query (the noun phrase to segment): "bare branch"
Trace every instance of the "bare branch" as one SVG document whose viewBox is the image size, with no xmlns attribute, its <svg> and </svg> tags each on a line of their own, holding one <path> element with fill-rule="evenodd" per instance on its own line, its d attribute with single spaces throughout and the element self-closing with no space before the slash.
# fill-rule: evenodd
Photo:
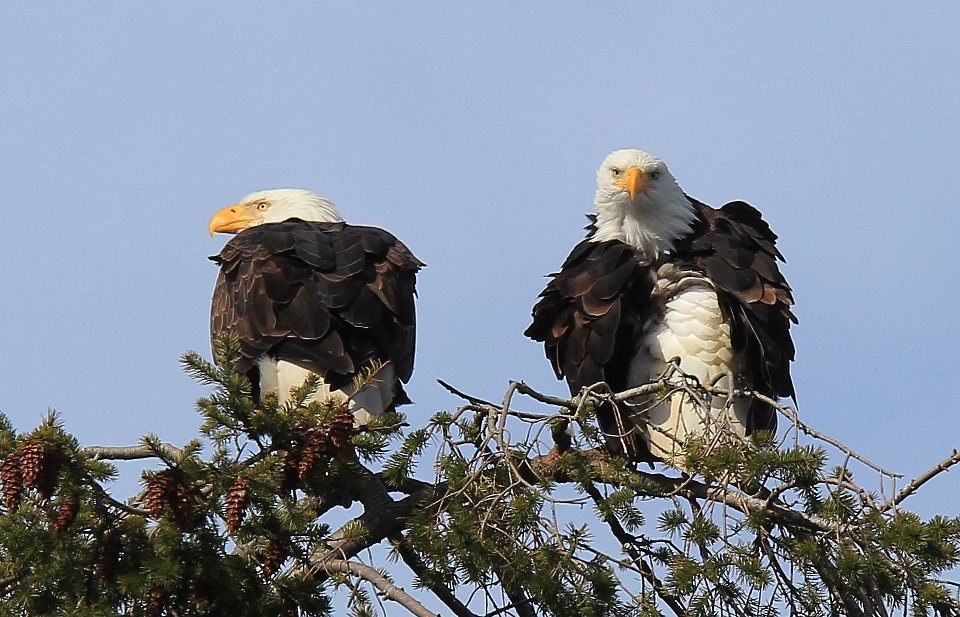
<svg viewBox="0 0 960 617">
<path fill-rule="evenodd" d="M 331 559 L 323 564 L 323 569 L 328 573 L 335 573 L 350 574 L 366 580 L 374 586 L 385 599 L 394 601 L 406 608 L 410 613 L 419 617 L 439 617 L 438 613 L 433 613 L 400 588 L 395 585 L 386 577 L 375 569 L 362 563 L 339 559 Z"/>
<path fill-rule="evenodd" d="M 150 511 L 126 504 L 115 499 L 97 482 L 91 480 L 91 485 L 102 500 L 113 507 L 125 513 L 144 517 L 146 518 L 150 516 Z"/>
<path fill-rule="evenodd" d="M 703 384 L 694 376 L 684 372 L 672 363 L 660 378 L 655 381 L 620 392 L 608 394 L 598 393 L 594 387 L 588 388 L 584 393 L 568 399 L 548 395 L 538 392 L 523 382 L 517 382 L 516 390 L 521 393 L 541 402 L 574 410 L 578 410 L 585 397 L 592 397 L 598 400 L 608 399 L 615 403 L 620 402 L 627 402 L 636 397 L 659 392 L 671 386 L 670 378 L 676 374 L 711 395 L 734 396 L 753 398 L 772 407 L 789 419 L 799 430 L 808 435 L 831 445 L 878 472 L 893 478 L 898 478 L 903 476 L 885 469 L 838 441 L 817 431 L 799 420 L 796 410 L 764 394 L 751 390 L 730 390 L 718 387 L 713 384 Z M 470 396 L 464 394 L 447 384 L 443 384 L 449 391 L 470 401 Z M 610 391 L 609 387 L 604 384 L 604 389 Z"/>
<path fill-rule="evenodd" d="M 160 458 L 166 460 L 174 460 L 182 456 L 182 450 L 169 443 L 159 443 L 162 456 L 153 448 L 145 444 L 130 446 L 88 446 L 80 448 L 80 452 L 97 460 L 135 460 L 153 458 Z"/>
<path fill-rule="evenodd" d="M 641 493 L 656 496 L 674 494 L 689 498 L 703 499 L 733 507 L 743 513 L 763 512 L 778 522 L 800 526 L 811 531 L 837 531 L 837 525 L 819 516 L 804 514 L 777 504 L 767 504 L 766 500 L 753 497 L 731 486 L 718 486 L 698 481 L 691 478 L 675 478 L 661 474 L 632 470 L 626 471 L 615 469 L 607 452 L 599 449 L 584 451 L 568 451 L 565 455 L 578 457 L 581 463 L 589 466 L 596 480 L 614 486 L 630 486 Z M 528 461 L 529 466 L 540 476 L 558 482 L 567 482 L 572 480 L 559 465 L 561 458 L 547 454 Z M 653 494 L 634 485 L 653 484 L 663 491 L 659 494 Z"/>
<path fill-rule="evenodd" d="M 960 451 L 954 449 L 951 455 L 946 458 L 936 465 L 925 472 L 912 481 L 894 497 L 882 506 L 881 512 L 885 512 L 896 506 L 916 492 L 921 486 L 941 473 L 948 471 L 954 465 L 960 463 Z"/>
<path fill-rule="evenodd" d="M 874 463 L 862 455 L 857 453 L 844 444 L 812 428 L 799 420 L 797 412 L 791 407 L 781 404 L 769 397 L 751 390 L 733 390 L 730 394 L 750 397 L 765 403 L 780 412 L 786 417 L 802 432 L 814 438 L 829 444 L 867 466 L 884 475 L 894 478 L 899 478 L 903 475 L 892 472 Z M 718 388 L 708 388 L 712 393 L 721 394 L 729 394 L 725 390 Z"/>
<path fill-rule="evenodd" d="M 494 403 L 467 394 L 458 389 L 441 379 L 437 379 L 437 382 L 443 387 L 451 393 L 471 403 L 495 407 Z"/>
<path fill-rule="evenodd" d="M 577 397 L 570 399 L 557 397 L 543 394 L 533 389 L 524 382 L 511 382 L 517 391 L 538 401 L 543 403 L 566 408 L 575 411 L 578 407 Z"/>
</svg>

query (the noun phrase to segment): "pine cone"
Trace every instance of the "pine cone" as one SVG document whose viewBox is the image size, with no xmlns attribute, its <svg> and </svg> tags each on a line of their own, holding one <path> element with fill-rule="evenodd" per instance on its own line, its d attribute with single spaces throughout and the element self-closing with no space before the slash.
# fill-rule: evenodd
<svg viewBox="0 0 960 617">
<path fill-rule="evenodd" d="M 235 480 L 227 491 L 225 499 L 226 503 L 226 526 L 229 533 L 234 534 L 238 531 L 244 520 L 247 506 L 249 503 L 249 481 L 246 476 L 240 475 Z"/>
<path fill-rule="evenodd" d="M 115 531 L 108 531 L 105 535 L 99 550 L 96 571 L 100 579 L 106 582 L 113 581 L 116 575 L 116 568 L 119 562 L 122 544 L 121 543 L 120 535 Z"/>
<path fill-rule="evenodd" d="M 10 514 L 14 513 L 19 508 L 22 490 L 22 464 L 20 452 L 11 452 L 6 458 L 0 466 L 0 479 L 4 485 L 2 491 L 4 504 Z"/>
<path fill-rule="evenodd" d="M 191 529 L 195 526 L 195 516 L 192 491 L 181 478 L 176 478 L 174 490 L 170 497 L 169 501 L 174 519 L 178 527 L 182 531 L 187 531 Z"/>
<path fill-rule="evenodd" d="M 354 416 L 348 405 L 345 404 L 340 406 L 330 423 L 327 429 L 332 445 L 338 450 L 344 447 L 348 444 L 353 431 Z"/>
<path fill-rule="evenodd" d="M 151 589 L 148 600 L 146 613 L 147 617 L 160 617 L 161 614 L 167 603 L 167 594 L 166 590 L 158 586 Z"/>
<path fill-rule="evenodd" d="M 147 508 L 150 512 L 152 517 L 158 519 L 162 517 L 165 505 L 174 491 L 176 481 L 172 469 L 168 469 L 155 473 L 148 481 L 145 493 L 145 499 Z"/>
<path fill-rule="evenodd" d="M 56 447 L 46 447 L 44 454 L 43 463 L 35 482 L 35 486 L 42 497 L 46 499 L 52 496 L 56 488 L 65 459 L 63 451 Z"/>
<path fill-rule="evenodd" d="M 37 442 L 29 442 L 24 444 L 21 450 L 21 460 L 23 483 L 23 487 L 30 488 L 36 486 L 37 481 L 41 473 L 46 453 L 46 448 L 41 444 Z"/>
<path fill-rule="evenodd" d="M 331 438 L 325 431 L 319 430 L 315 430 L 311 434 L 303 449 L 303 453 L 298 466 L 298 479 L 303 480 L 304 478 L 318 461 L 328 459 L 334 454 L 335 450 Z"/>
<path fill-rule="evenodd" d="M 263 578 L 267 579 L 278 571 L 289 555 L 289 542 L 285 539 L 274 539 L 269 544 L 263 554 L 261 565 Z"/>
<path fill-rule="evenodd" d="M 297 453 L 288 450 L 283 460 L 282 467 L 282 472 L 283 476 L 279 488 L 280 493 L 288 493 L 297 489 L 299 485 L 299 467 L 300 459 Z"/>
<path fill-rule="evenodd" d="M 53 534 L 57 536 L 61 535 L 74 521 L 79 511 L 80 505 L 74 496 L 70 496 L 61 502 L 58 514 L 51 528 Z"/>
</svg>

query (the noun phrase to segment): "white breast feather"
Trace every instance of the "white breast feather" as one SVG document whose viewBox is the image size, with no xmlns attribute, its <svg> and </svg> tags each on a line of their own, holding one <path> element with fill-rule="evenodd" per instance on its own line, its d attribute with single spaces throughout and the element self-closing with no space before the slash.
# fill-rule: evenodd
<svg viewBox="0 0 960 617">
<path fill-rule="evenodd" d="M 639 343 L 637 351 L 629 369 L 629 381 L 634 385 L 650 382 L 663 372 L 672 358 L 678 357 L 683 371 L 696 377 L 703 383 L 711 383 L 718 375 L 728 374 L 715 385 L 727 389 L 733 385 L 730 375 L 734 375 L 738 364 L 732 350 L 729 325 L 724 321 L 716 293 L 705 280 L 700 284 L 687 286 L 667 300 L 663 321 L 650 328 Z M 683 443 L 690 435 L 703 435 L 709 439 L 715 432 L 711 430 L 721 422 L 742 438 L 746 433 L 749 401 L 738 401 L 728 407 L 725 397 L 713 397 L 710 413 L 703 413 L 698 406 L 682 394 L 674 394 L 671 399 L 651 407 L 653 400 L 647 397 L 637 402 L 642 410 L 646 404 L 646 416 L 651 427 L 647 432 L 651 453 L 677 466 L 677 456 L 682 456 Z"/>
<path fill-rule="evenodd" d="M 393 404 L 396 378 L 392 364 L 385 364 L 377 375 L 375 379 L 355 395 L 352 384 L 339 390 L 331 390 L 328 384 L 321 378 L 319 389 L 306 401 L 343 400 L 353 395 L 350 406 L 354 416 L 354 426 L 368 425 L 372 419 L 380 415 Z M 290 400 L 290 389 L 302 386 L 311 372 L 293 363 L 264 356 L 257 361 L 260 374 L 260 388 L 263 393 L 276 392 L 281 404 Z"/>
</svg>

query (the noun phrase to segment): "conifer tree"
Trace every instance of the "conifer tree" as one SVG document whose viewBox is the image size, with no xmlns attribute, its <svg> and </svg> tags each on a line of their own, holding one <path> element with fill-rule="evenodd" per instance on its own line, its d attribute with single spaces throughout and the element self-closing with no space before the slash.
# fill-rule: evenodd
<svg viewBox="0 0 960 617">
<path fill-rule="evenodd" d="M 960 615 L 957 583 L 948 580 L 960 559 L 960 517 L 943 515 L 925 520 L 903 508 L 908 498 L 960 460 L 957 451 L 896 491 L 894 474 L 801 422 L 790 408 L 765 399 L 784 415 L 786 430 L 743 441 L 722 433 L 710 442 L 690 440 L 675 467 L 639 468 L 606 453 L 593 414 L 601 400 L 625 406 L 637 394 L 686 395 L 702 400 L 714 393 L 763 398 L 752 391 L 723 392 L 672 367 L 655 382 L 624 393 L 611 393 L 601 383 L 569 399 L 542 395 L 518 381 L 498 404 L 447 387 L 460 403 L 454 411 L 439 411 L 421 426 L 411 426 L 401 414 L 388 414 L 357 431 L 346 401 L 307 402 L 319 383 L 308 379 L 285 405 L 269 395 L 255 405 L 248 380 L 235 370 L 239 343 L 228 339 L 216 344 L 216 365 L 192 352 L 183 357 L 185 370 L 211 390 L 198 404 L 201 438 L 176 447 L 149 434 L 136 446 L 84 447 L 66 432 L 55 413 L 30 432 L 19 433 L 1 416 L 0 426 L 0 612 L 13 615 L 290 616 L 406 614 L 474 616 L 781 615 Z M 110 495 L 117 471 L 110 460 L 150 459 L 139 494 L 123 503 Z M 374 378 L 380 367 L 372 366 L 356 380 L 358 388 Z M 402 569 L 413 583 L 402 589 L 393 579 Z"/>
</svg>

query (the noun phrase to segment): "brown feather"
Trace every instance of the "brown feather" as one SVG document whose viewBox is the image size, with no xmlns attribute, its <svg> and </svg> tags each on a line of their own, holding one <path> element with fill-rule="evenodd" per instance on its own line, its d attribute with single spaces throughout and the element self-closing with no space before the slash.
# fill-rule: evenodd
<svg viewBox="0 0 960 617">
<path fill-rule="evenodd" d="M 398 239 L 382 229 L 336 223 L 318 223 L 292 220 L 253 227 L 233 237 L 213 260 L 221 266 L 211 305 L 211 336 L 235 333 L 241 340 L 240 371 L 251 372 L 262 354 L 299 364 L 325 377 L 335 389 L 349 382 L 354 372 L 373 358 L 393 362 L 399 380 L 406 383 L 412 374 L 415 349 L 415 274 L 423 265 Z M 397 400 L 407 400 L 400 388 Z"/>
<path fill-rule="evenodd" d="M 731 340 L 735 350 L 745 355 L 747 379 L 753 388 L 771 397 L 795 396 L 789 368 L 795 353 L 788 326 L 797 320 L 790 311 L 793 300 L 789 287 L 775 262 L 783 257 L 774 244 L 777 238 L 758 211 L 744 202 L 730 202 L 718 210 L 691 199 L 698 218 L 690 234 L 677 240 L 674 250 L 655 264 L 647 264 L 634 249 L 618 241 L 591 242 L 594 226 L 588 226 L 588 238 L 577 245 L 547 284 L 532 312 L 532 322 L 524 334 L 544 344 L 545 353 L 559 379 L 565 379 L 572 394 L 601 380 L 617 391 L 637 384 L 627 383 L 627 368 L 644 328 L 662 317 L 664 299 L 656 295 L 652 281 L 660 266 L 673 265 L 668 271 L 698 273 L 710 281 L 717 292 L 722 310 L 731 325 Z M 607 447 L 636 461 L 654 460 L 637 429 L 637 422 L 607 405 L 598 410 L 598 420 L 607 437 Z M 777 415 L 767 406 L 759 404 L 754 406 L 750 424 L 753 429 L 775 429 Z"/>
</svg>

